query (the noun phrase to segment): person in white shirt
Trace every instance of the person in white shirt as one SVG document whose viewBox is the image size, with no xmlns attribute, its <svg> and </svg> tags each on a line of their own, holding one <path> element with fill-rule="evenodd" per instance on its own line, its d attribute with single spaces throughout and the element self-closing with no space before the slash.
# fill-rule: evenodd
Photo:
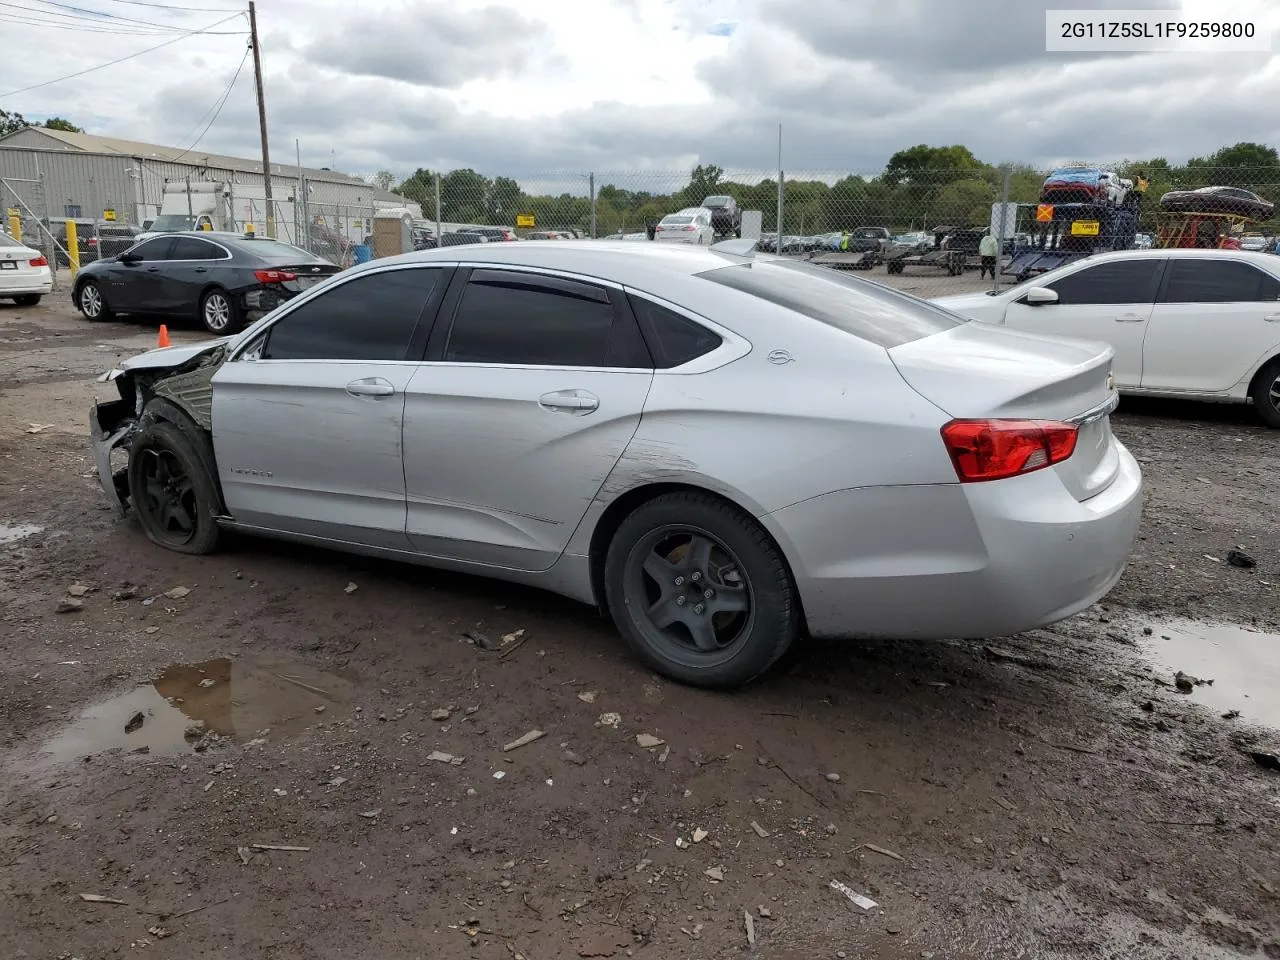
<svg viewBox="0 0 1280 960">
<path fill-rule="evenodd" d="M 996 277 L 996 263 L 998 252 L 998 243 L 996 238 L 988 231 L 980 240 L 979 249 L 981 271 L 980 278 L 985 278 L 989 271 L 993 281 Z"/>
</svg>

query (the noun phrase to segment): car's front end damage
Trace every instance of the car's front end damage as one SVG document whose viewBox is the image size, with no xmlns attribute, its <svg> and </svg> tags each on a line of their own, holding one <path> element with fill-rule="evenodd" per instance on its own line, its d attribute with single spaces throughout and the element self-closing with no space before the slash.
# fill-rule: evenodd
<svg viewBox="0 0 1280 960">
<path fill-rule="evenodd" d="M 90 433 L 100 484 L 112 503 L 123 514 L 129 507 L 127 467 L 113 468 L 112 453 L 118 448 L 128 449 L 142 422 L 144 413 L 163 417 L 166 410 L 176 408 L 203 431 L 212 432 L 212 377 L 227 357 L 230 337 L 196 345 L 155 350 L 132 358 L 99 378 L 99 382 L 114 384 L 119 395 L 117 399 L 94 403 L 90 411 Z M 151 403 L 157 398 L 167 402 L 163 404 Z"/>
</svg>

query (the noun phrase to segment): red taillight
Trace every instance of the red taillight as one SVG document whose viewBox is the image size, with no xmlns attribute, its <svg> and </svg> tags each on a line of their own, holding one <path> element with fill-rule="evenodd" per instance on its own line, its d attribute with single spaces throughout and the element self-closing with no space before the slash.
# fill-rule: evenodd
<svg viewBox="0 0 1280 960">
<path fill-rule="evenodd" d="M 686 232 L 693 232 L 696 228 L 691 225 L 690 226 L 686 226 L 681 229 Z"/>
<path fill-rule="evenodd" d="M 45 256 L 41 255 L 34 258 L 29 261 L 30 266 L 35 267 L 44 267 L 48 266 L 48 260 Z"/>
<path fill-rule="evenodd" d="M 1074 424 L 1058 421 L 989 419 L 985 420 L 953 420 L 942 428 L 941 433 L 961 482 L 987 481 L 1011 477 L 1041 469 L 1068 459 L 1075 450 L 1079 428 Z"/>
<path fill-rule="evenodd" d="M 279 283 L 289 281 L 293 281 L 297 279 L 297 274 L 287 271 L 268 269 L 255 271 L 255 277 L 262 284 Z"/>
<path fill-rule="evenodd" d="M 98 246 L 98 237 L 92 237 L 87 240 L 87 246 Z"/>
</svg>

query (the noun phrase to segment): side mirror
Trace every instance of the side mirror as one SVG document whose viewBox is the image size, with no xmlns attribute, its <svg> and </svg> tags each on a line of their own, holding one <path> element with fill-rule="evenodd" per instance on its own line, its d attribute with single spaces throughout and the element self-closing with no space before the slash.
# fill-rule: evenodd
<svg viewBox="0 0 1280 960">
<path fill-rule="evenodd" d="M 130 252 L 126 252 L 119 255 L 118 259 L 120 263 L 131 264 L 141 262 L 142 258 L 140 255 Z"/>
<path fill-rule="evenodd" d="M 1060 300 L 1056 291 L 1047 288 L 1039 287 L 1033 287 L 1028 292 L 1023 299 L 1026 304 L 1030 306 L 1041 306 L 1056 303 Z"/>
</svg>

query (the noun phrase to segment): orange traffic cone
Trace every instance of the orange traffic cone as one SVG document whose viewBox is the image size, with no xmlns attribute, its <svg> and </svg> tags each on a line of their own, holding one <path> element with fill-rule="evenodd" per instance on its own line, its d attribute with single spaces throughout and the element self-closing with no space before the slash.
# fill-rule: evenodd
<svg viewBox="0 0 1280 960">
<path fill-rule="evenodd" d="M 161 324 L 159 328 L 158 340 L 157 344 L 158 348 L 165 348 L 171 346 L 171 343 L 168 330 L 166 324 Z"/>
</svg>

